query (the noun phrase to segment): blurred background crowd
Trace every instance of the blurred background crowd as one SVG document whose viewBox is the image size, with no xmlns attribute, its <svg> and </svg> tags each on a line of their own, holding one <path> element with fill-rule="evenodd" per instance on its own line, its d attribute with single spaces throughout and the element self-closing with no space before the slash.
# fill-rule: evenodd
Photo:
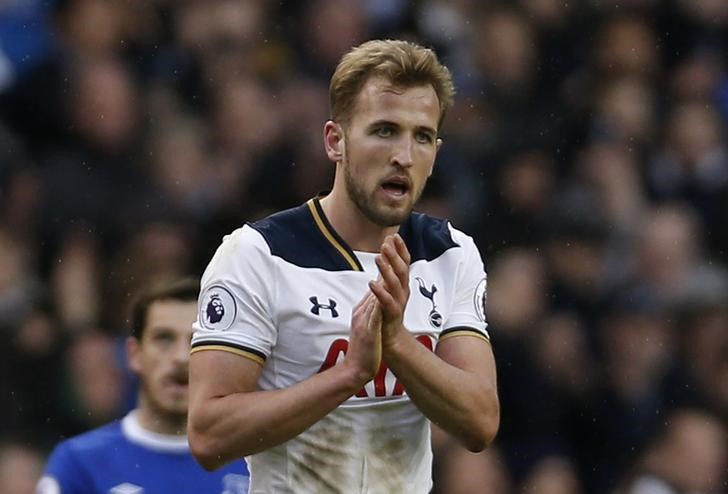
<svg viewBox="0 0 728 494">
<path fill-rule="evenodd" d="M 442 132 L 445 143 L 419 209 L 445 218 L 474 236 L 484 256 L 489 278 L 488 316 L 499 373 L 503 425 L 494 446 L 481 455 L 467 453 L 436 430 L 434 436 L 436 493 L 450 494 L 728 493 L 728 3 L 724 0 L 310 0 L 4 0 L 0 2 L 0 472 L 0 492 L 21 493 L 35 482 L 48 450 L 59 440 L 120 416 L 132 405 L 133 384 L 122 353 L 130 296 L 153 279 L 191 273 L 199 276 L 223 235 L 274 210 L 295 206 L 328 187 L 334 172 L 323 151 L 322 126 L 328 116 L 327 82 L 341 53 L 373 37 L 408 38 L 434 48 L 454 74 L 458 95 Z"/>
</svg>

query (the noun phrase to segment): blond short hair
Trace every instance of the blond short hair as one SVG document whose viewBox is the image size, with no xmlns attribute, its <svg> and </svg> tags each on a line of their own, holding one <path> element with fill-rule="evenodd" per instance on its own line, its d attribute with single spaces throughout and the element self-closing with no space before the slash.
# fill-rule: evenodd
<svg viewBox="0 0 728 494">
<path fill-rule="evenodd" d="M 331 79 L 329 91 L 331 119 L 339 123 L 346 124 L 350 120 L 359 92 L 369 78 L 375 76 L 381 76 L 389 80 L 394 86 L 408 87 L 431 84 L 439 100 L 440 112 L 438 127 L 442 124 L 446 111 L 452 106 L 455 92 L 450 71 L 440 63 L 436 55 L 432 50 L 408 41 L 396 40 L 372 40 L 364 43 L 354 48 L 343 56 Z"/>
</svg>

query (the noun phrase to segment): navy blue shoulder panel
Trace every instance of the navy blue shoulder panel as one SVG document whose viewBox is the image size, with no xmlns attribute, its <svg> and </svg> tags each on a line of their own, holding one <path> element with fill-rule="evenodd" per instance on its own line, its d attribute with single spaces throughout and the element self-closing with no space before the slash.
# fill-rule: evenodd
<svg viewBox="0 0 728 494">
<path fill-rule="evenodd" d="M 352 268 L 321 232 L 315 221 L 307 204 L 305 203 L 297 207 L 279 212 L 248 225 L 261 234 L 266 241 L 273 255 L 279 257 L 288 262 L 303 268 L 319 268 L 331 271 L 351 270 Z"/>
<path fill-rule="evenodd" d="M 411 255 L 411 262 L 422 260 L 430 261 L 437 258 L 450 248 L 459 247 L 459 245 L 453 240 L 446 220 L 431 217 L 421 213 L 413 212 L 405 223 L 401 225 L 399 232 L 404 241 Z"/>
</svg>

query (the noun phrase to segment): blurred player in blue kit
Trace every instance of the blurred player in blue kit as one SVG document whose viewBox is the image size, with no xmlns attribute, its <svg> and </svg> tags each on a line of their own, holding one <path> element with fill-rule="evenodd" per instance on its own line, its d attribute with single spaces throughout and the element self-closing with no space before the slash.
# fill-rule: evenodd
<svg viewBox="0 0 728 494">
<path fill-rule="evenodd" d="M 248 490 L 248 470 L 242 458 L 213 473 L 204 471 L 191 455 L 186 435 L 188 396 L 188 370 L 190 343 L 198 293 L 198 282 L 185 279 L 158 285 L 141 294 L 135 302 L 132 312 L 132 335 L 127 338 L 128 365 L 139 378 L 138 406 L 121 420 L 61 442 L 51 454 L 44 474 L 37 487 L 37 494 L 109 494 L 196 493 L 245 494 Z"/>
<path fill-rule="evenodd" d="M 247 456 L 251 472 L 251 493 L 428 493 L 432 487 L 430 421 L 458 438 L 469 450 L 480 451 L 494 439 L 499 423 L 496 371 L 485 318 L 486 278 L 483 262 L 473 239 L 443 220 L 412 212 L 432 170 L 441 141 L 438 135 L 445 112 L 452 104 L 454 90 L 450 74 L 431 50 L 406 41 L 368 41 L 343 56 L 330 83 L 331 118 L 323 127 L 324 147 L 336 170 L 332 191 L 300 206 L 244 226 L 225 238 L 204 273 L 190 361 L 190 403 L 189 438 L 193 453 L 204 467 L 212 470 Z"/>
</svg>

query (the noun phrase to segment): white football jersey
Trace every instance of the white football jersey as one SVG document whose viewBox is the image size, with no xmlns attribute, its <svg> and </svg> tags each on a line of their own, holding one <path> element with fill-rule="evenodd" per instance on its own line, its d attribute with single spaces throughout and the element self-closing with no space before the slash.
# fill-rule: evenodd
<svg viewBox="0 0 728 494">
<path fill-rule="evenodd" d="M 353 252 L 329 224 L 316 198 L 303 205 L 242 227 L 226 237 L 203 274 L 198 316 L 191 351 L 223 350 L 256 360 L 264 366 L 258 386 L 263 390 L 284 389 L 340 362 L 347 351 L 352 310 L 369 289 L 367 283 L 378 276 L 374 253 Z M 405 390 L 383 361 L 377 376 L 346 402 L 298 436 L 278 446 L 247 458 L 251 474 L 250 493 L 428 493 L 432 486 L 430 432 L 429 422 L 408 398 Z M 481 257 L 471 238 L 443 221 L 413 212 L 399 230 L 411 254 L 410 277 L 411 292 L 403 324 L 431 351 L 440 339 L 465 334 L 488 339 L 485 311 L 486 277 Z"/>
</svg>

